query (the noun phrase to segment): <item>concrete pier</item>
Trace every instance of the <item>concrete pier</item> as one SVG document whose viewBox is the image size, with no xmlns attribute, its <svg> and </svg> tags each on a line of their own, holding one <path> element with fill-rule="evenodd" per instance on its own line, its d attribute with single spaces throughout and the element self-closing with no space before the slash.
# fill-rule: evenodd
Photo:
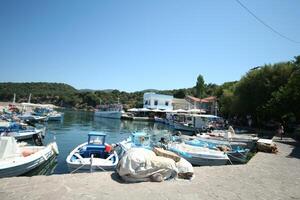
<svg viewBox="0 0 300 200">
<path fill-rule="evenodd" d="M 160 183 L 147 182 L 132 184 L 127 184 L 120 181 L 114 173 L 102 172 L 90 174 L 74 174 L 28 177 L 17 177 L 0 179 L 0 200 L 11 199 L 114 199 L 118 199 L 122 200 L 127 199 L 149 199 L 154 200 L 171 199 L 189 200 L 198 199 L 218 199 L 222 200 L 249 199 L 300 199 L 300 145 L 290 138 L 286 138 L 282 142 L 276 142 L 279 149 L 279 154 L 257 153 L 248 164 L 244 165 L 209 167 L 194 167 L 196 176 L 192 181 L 176 180 L 167 181 Z"/>
</svg>

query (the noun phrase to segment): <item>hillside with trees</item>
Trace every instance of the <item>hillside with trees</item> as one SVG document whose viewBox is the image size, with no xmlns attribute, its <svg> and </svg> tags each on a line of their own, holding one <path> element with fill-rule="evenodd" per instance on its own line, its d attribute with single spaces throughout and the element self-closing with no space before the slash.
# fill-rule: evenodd
<svg viewBox="0 0 300 200">
<path fill-rule="evenodd" d="M 300 56 L 296 56 L 294 60 L 290 61 L 266 65 L 249 70 L 239 81 L 227 82 L 221 85 L 210 83 L 206 84 L 203 76 L 199 74 L 194 87 L 170 90 L 147 90 L 129 93 L 117 90 L 78 90 L 68 84 L 56 83 L 0 83 L 0 101 L 12 101 L 15 92 L 17 96 L 17 102 L 26 102 L 30 93 L 32 94 L 31 102 L 36 103 L 51 103 L 60 106 L 79 109 L 91 109 L 100 104 L 107 104 L 119 102 L 123 104 L 125 108 L 138 107 L 142 107 L 143 101 L 143 93 L 151 91 L 159 93 L 172 95 L 176 98 L 183 98 L 187 95 L 190 95 L 202 98 L 209 96 L 218 96 L 218 103 L 221 115 L 227 118 L 237 117 L 243 119 L 247 116 L 251 116 L 256 124 L 272 120 L 277 121 L 282 121 L 286 123 L 293 123 L 300 120 Z"/>
</svg>

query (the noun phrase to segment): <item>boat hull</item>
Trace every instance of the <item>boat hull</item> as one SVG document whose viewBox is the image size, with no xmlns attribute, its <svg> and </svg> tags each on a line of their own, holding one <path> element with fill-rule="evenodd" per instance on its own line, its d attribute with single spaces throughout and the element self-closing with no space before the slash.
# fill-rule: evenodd
<svg viewBox="0 0 300 200">
<path fill-rule="evenodd" d="M 193 165 L 200 166 L 213 166 L 224 165 L 228 163 L 229 159 L 227 155 L 223 153 L 218 151 L 210 150 L 208 148 L 198 147 L 188 145 L 181 143 L 183 144 L 172 144 L 168 146 L 168 149 L 176 153 L 187 160 Z"/>
<path fill-rule="evenodd" d="M 48 160 L 56 154 L 51 145 L 53 144 L 51 144 L 46 147 L 38 152 L 34 154 L 17 161 L 13 161 L 11 158 L 12 161 L 8 163 L 6 160 L 5 164 L 1 164 L 1 160 L 0 163 L 0 176 L 1 178 L 6 177 L 18 176 L 26 173 L 36 168 L 47 161 Z"/>
<path fill-rule="evenodd" d="M 188 161 L 193 165 L 198 166 L 215 166 L 226 165 L 228 163 L 228 159 L 210 159 L 199 157 L 187 157 L 181 156 L 184 158 Z"/>
<path fill-rule="evenodd" d="M 87 142 L 78 146 L 70 153 L 66 159 L 67 164 L 70 172 L 85 171 L 97 171 L 95 170 L 104 171 L 104 170 L 107 171 L 114 170 L 118 164 L 119 158 L 116 152 L 114 150 L 113 154 L 115 158 L 116 159 L 112 162 L 107 161 L 109 160 L 98 158 L 93 158 L 92 165 L 91 162 L 91 158 L 79 158 L 74 161 L 72 159 L 73 156 L 76 156 L 76 152 L 77 154 L 79 150 L 80 149 L 86 145 L 87 145 Z"/>
<path fill-rule="evenodd" d="M 176 122 L 175 121 L 173 125 L 176 130 L 180 130 L 192 132 L 195 132 L 195 128 L 194 127 L 190 127 Z"/>
</svg>

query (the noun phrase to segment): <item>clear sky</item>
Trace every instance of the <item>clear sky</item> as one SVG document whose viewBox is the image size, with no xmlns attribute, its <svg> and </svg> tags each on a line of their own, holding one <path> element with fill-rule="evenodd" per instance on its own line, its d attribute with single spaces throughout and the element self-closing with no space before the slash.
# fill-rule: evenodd
<svg viewBox="0 0 300 200">
<path fill-rule="evenodd" d="M 220 84 L 224 82 L 238 80 L 251 68 L 265 64 L 289 60 L 300 53 L 300 44 L 293 43 L 275 34 L 260 23 L 248 13 L 234 0 L 90 0 L 86 1 L 80 0 L 65 1 L 61 0 L 0 0 L 0 82 L 61 82 L 69 84 L 78 89 L 116 89 L 128 91 L 134 91 L 146 89 L 171 89 L 189 87 L 195 85 L 198 74 L 203 74 L 206 83 L 215 83 Z M 259 17 L 281 33 L 300 42 L 300 0 L 239 0 Z"/>
</svg>

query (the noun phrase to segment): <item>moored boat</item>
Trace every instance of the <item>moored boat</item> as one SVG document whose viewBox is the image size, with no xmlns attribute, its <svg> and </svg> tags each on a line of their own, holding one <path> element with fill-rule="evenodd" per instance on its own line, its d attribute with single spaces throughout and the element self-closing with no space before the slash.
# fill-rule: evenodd
<svg viewBox="0 0 300 200">
<path fill-rule="evenodd" d="M 206 147 L 210 149 L 223 151 L 227 154 L 231 161 L 235 162 L 239 162 L 242 163 L 246 162 L 247 154 L 250 150 L 246 148 L 246 144 L 242 144 L 241 146 L 237 145 L 230 145 L 232 144 L 226 141 L 221 142 L 205 141 L 197 139 L 192 139 L 194 140 L 185 140 L 184 143 L 185 143 L 192 146 Z"/>
<path fill-rule="evenodd" d="M 228 156 L 224 152 L 213 150 L 212 150 L 208 148 L 201 147 L 188 145 L 184 143 L 177 143 L 173 142 L 168 144 L 168 150 L 172 151 L 184 158 L 192 164 L 194 165 L 203 166 L 210 166 L 223 165 L 227 164 L 229 160 Z"/>
<path fill-rule="evenodd" d="M 95 116 L 98 117 L 108 118 L 117 119 L 121 119 L 123 113 L 122 110 L 122 106 L 118 104 L 114 104 L 110 105 L 104 105 L 98 106 L 97 110 L 95 112 Z"/>
<path fill-rule="evenodd" d="M 58 154 L 58 150 L 56 142 L 51 143 L 46 146 L 22 146 L 18 145 L 13 137 L 2 136 L 0 139 L 0 177 L 5 177 L 18 176 L 26 173 L 36 168 L 41 165 L 47 161 L 52 157 Z"/>
<path fill-rule="evenodd" d="M 143 148 L 151 150 L 150 142 L 150 138 L 148 134 L 145 132 L 133 132 L 128 138 L 116 144 L 119 147 L 118 152 L 119 157 L 121 158 L 125 153 L 126 152 L 132 148 Z"/>
<path fill-rule="evenodd" d="M 89 171 L 98 170 L 111 170 L 115 169 L 116 165 L 118 164 L 119 158 L 116 152 L 112 148 L 109 144 L 105 143 L 106 135 L 102 133 L 96 132 L 90 132 L 88 135 L 88 142 L 83 143 L 78 146 L 73 150 L 71 152 L 66 159 L 69 169 L 72 173 L 78 170 L 91 170 Z"/>
<path fill-rule="evenodd" d="M 22 140 L 31 139 L 36 135 L 43 136 L 45 135 L 45 128 L 39 129 L 38 129 L 34 127 L 27 126 L 27 125 L 14 122 L 0 122 L 0 135 L 3 136 L 11 136 L 18 140 Z"/>
</svg>

